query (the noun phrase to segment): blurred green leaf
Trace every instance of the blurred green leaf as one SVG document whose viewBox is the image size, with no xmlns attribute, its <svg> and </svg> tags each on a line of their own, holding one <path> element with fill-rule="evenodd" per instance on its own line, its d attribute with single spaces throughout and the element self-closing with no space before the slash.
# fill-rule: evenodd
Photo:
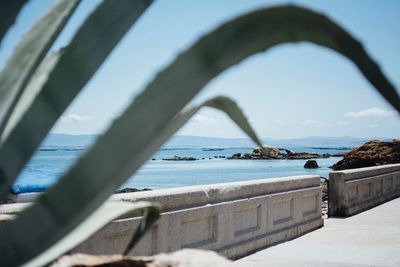
<svg viewBox="0 0 400 267">
<path fill-rule="evenodd" d="M 4 36 L 7 32 L 10 27 L 14 24 L 16 18 L 20 11 L 27 1 L 28 0 L 18 0 L 6 1 L 2 0 L 4 1 L 0 1 L 0 46 L 1 48 L 1 43 Z"/>
<path fill-rule="evenodd" d="M 218 109 L 224 112 L 247 134 L 257 145 L 262 146 L 261 142 L 252 128 L 249 123 L 246 117 L 238 106 L 234 101 L 227 97 L 223 96 L 219 96 L 214 98 L 207 101 L 202 105 L 200 107 L 204 106 L 213 108 Z"/>
<path fill-rule="evenodd" d="M 57 2 L 31 29 L 24 37 L 20 43 L 15 49 L 13 54 L 0 74 L 0 134 L 2 133 L 13 110 L 20 96 L 23 92 L 36 69 L 63 28 L 78 4 L 80 0 L 62 0 Z"/>
<path fill-rule="evenodd" d="M 226 69 L 240 62 L 247 57 L 282 43 L 308 41 L 330 48 L 344 55 L 354 62 L 364 75 L 391 104 L 400 110 L 400 103 L 398 94 L 376 64 L 366 53 L 360 44 L 339 26 L 325 17 L 309 10 L 292 6 L 286 6 L 260 10 L 226 23 L 197 42 L 157 76 L 114 123 L 108 131 L 99 138 L 97 142 L 57 183 L 38 199 L 37 203 L 25 211 L 15 220 L 0 228 L 0 237 L 4 242 L 0 243 L 0 255 L 4 255 L 0 263 L 6 263 L 21 252 L 28 253 L 36 242 L 45 243 L 49 246 L 74 228 L 92 212 L 120 185 L 149 158 L 175 129 L 171 124 L 184 123 L 186 116 L 177 116 L 184 106 L 212 79 Z M 29 127 L 34 120 L 27 115 L 16 127 L 19 138 L 23 136 L 20 132 L 25 129 L 36 138 L 40 139 L 49 122 Z M 29 225 L 43 225 L 26 233 L 25 239 L 19 239 L 18 230 L 29 228 Z M 56 107 L 61 99 L 53 95 L 42 100 Z M 26 162 L 19 156 L 16 165 L 20 164 L 18 172 Z M 233 105 L 222 106 L 222 110 L 230 112 Z M 234 112 L 231 118 L 240 121 L 240 116 Z M 242 129 L 249 133 L 248 126 L 242 123 Z M 61 221 L 64 226 L 61 232 L 57 226 Z M 18 139 L 10 143 L 18 147 Z M 33 140 L 34 145 L 25 150 L 30 151 L 37 143 Z M 15 179 L 8 177 L 9 173 L 5 172 L 6 180 Z M 65 82 L 61 73 L 58 78 Z M 3 151 L 0 150 L 0 163 Z"/>
<path fill-rule="evenodd" d="M 21 95 L 5 127 L 3 132 L 0 136 L 0 144 L 7 138 L 11 131 L 16 125 L 27 111 L 47 80 L 50 73 L 57 63 L 63 51 L 63 49 L 55 53 L 51 53 L 47 56 L 46 56 L 42 62 L 38 67 L 29 83 L 27 84 L 26 88 Z"/>
<path fill-rule="evenodd" d="M 165 142 L 178 130 L 195 114 L 203 107 L 209 107 L 217 109 L 224 112 L 257 144 L 261 146 L 262 145 L 253 129 L 251 127 L 242 111 L 234 101 L 227 97 L 220 96 L 211 99 L 199 105 L 192 107 L 186 109 L 175 116 L 175 117 L 167 127 L 162 131 L 160 131 L 157 140 L 160 147 Z M 127 254 L 133 246 L 140 238 L 140 236 L 136 237 L 138 238 L 133 238 L 130 244 L 125 250 L 124 254 Z M 158 214 L 156 213 L 153 215 L 149 213 L 148 216 L 148 220 L 152 221 L 157 219 L 157 217 L 153 216 Z M 143 233 L 146 232 L 149 227 L 146 227 L 147 224 L 143 224 Z"/>
<path fill-rule="evenodd" d="M 104 0 L 83 24 L 70 43 L 65 49 L 52 70 L 50 70 L 46 80 L 36 97 L 18 122 L 14 123 L 15 127 L 9 130 L 7 136 L 3 136 L 4 140 L 0 147 L 0 199 L 4 198 L 5 194 L 9 191 L 12 184 L 27 162 L 36 150 L 54 124 L 75 97 L 90 79 L 132 25 L 148 7 L 152 0 L 121 0 L 117 1 Z"/>
<path fill-rule="evenodd" d="M 115 142 L 121 144 L 124 140 L 119 138 L 108 141 L 101 140 L 95 147 L 101 146 L 108 153 L 99 153 L 94 157 L 81 159 L 66 175 L 62 177 L 60 182 L 39 197 L 36 203 L 25 211 L 15 220 L 5 225 L 3 229 L 0 228 L 0 239 L 7 242 L 0 244 L 0 253 L 4 258 L 0 257 L 0 264 L 10 264 L 14 259 L 18 259 L 34 250 L 48 246 L 48 242 L 59 239 L 80 224 L 125 180 L 161 145 L 201 108 L 205 106 L 215 108 L 225 112 L 256 142 L 260 145 L 257 136 L 251 128 L 242 112 L 235 102 L 226 97 L 216 97 L 197 106 L 184 111 L 175 116 L 145 147 L 150 146 L 153 150 L 150 155 L 147 147 L 145 151 L 137 151 L 131 150 L 132 146 L 119 149 L 115 146 Z M 127 247 L 124 253 L 128 252 L 158 217 L 156 209 L 150 209 L 144 214 L 144 218 L 136 233 Z M 29 225 L 41 225 L 42 227 L 29 230 Z M 125 121 L 124 126 L 131 128 L 129 121 Z M 147 124 L 142 127 L 144 131 L 151 124 Z M 35 246 L 40 239 L 42 247 Z M 19 239 L 18 235 L 22 235 L 25 239 Z M 130 138 L 134 143 L 136 138 Z M 109 155 L 113 155 L 112 160 Z"/>
<path fill-rule="evenodd" d="M 145 209 L 141 209 L 143 217 L 135 233 L 132 237 L 127 246 L 123 254 L 124 255 L 128 254 L 129 252 L 137 243 L 144 235 L 154 224 L 158 219 L 160 217 L 161 207 L 162 206 L 158 205 L 153 204 L 152 206 L 149 206 Z M 139 203 L 134 203 L 137 204 L 142 202 L 137 202 Z"/>
<path fill-rule="evenodd" d="M 139 225 L 130 243 L 133 247 L 139 239 L 145 234 L 146 230 L 152 227 L 154 223 L 159 217 L 161 211 L 161 207 L 158 203 L 142 202 L 135 203 L 116 201 L 107 201 L 93 213 L 81 224 L 57 243 L 34 259 L 23 266 L 43 266 L 70 250 L 72 249 L 95 233 L 111 221 L 118 218 L 127 213 L 134 216 L 143 215 Z M 61 223 L 59 227 L 64 227 Z"/>
<path fill-rule="evenodd" d="M 230 117 L 235 124 L 244 131 L 244 133 L 254 141 L 257 145 L 262 146 L 262 144 L 254 131 L 250 125 L 246 117 L 243 113 L 239 106 L 232 100 L 228 97 L 224 96 L 218 96 L 206 101 L 201 104 L 191 107 L 187 108 L 181 112 L 177 114 L 171 122 L 163 130 L 159 132 L 157 139 L 159 139 L 157 142 L 161 145 L 165 142 L 180 128 L 196 113 L 203 107 L 209 107 L 220 110 Z"/>
</svg>

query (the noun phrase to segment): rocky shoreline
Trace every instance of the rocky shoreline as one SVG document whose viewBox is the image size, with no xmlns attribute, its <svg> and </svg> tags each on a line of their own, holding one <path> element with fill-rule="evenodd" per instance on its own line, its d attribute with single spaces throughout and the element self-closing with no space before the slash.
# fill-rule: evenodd
<svg viewBox="0 0 400 267">
<path fill-rule="evenodd" d="M 354 148 L 349 152 L 345 154 L 343 159 L 330 167 L 334 170 L 340 170 L 351 169 L 376 166 L 390 164 L 400 163 L 400 140 L 395 139 L 391 142 L 375 140 L 368 141 L 360 147 Z"/>
<path fill-rule="evenodd" d="M 321 207 L 322 215 L 324 218 L 328 216 L 328 184 L 327 180 L 323 179 L 321 179 L 322 193 L 322 197 L 321 202 L 322 200 Z"/>
<path fill-rule="evenodd" d="M 255 147 L 252 152 L 246 153 L 235 153 L 232 155 L 227 157 L 225 156 L 204 157 L 200 158 L 190 157 L 183 157 L 175 155 L 175 156 L 167 158 L 163 158 L 162 160 L 169 161 L 191 161 L 209 159 L 217 158 L 221 158 L 231 160 L 273 160 L 277 159 L 300 160 L 305 160 L 321 158 L 339 157 L 343 157 L 346 153 L 338 153 L 332 154 L 326 153 L 320 154 L 316 153 L 300 152 L 296 153 L 288 149 L 271 147 L 272 146 L 264 146 L 262 147 Z M 155 160 L 154 158 L 151 160 Z"/>
<path fill-rule="evenodd" d="M 127 193 L 139 192 L 148 191 L 152 191 L 152 189 L 148 188 L 144 188 L 142 189 L 126 187 L 127 188 L 120 189 L 115 191 L 114 194 Z"/>
</svg>

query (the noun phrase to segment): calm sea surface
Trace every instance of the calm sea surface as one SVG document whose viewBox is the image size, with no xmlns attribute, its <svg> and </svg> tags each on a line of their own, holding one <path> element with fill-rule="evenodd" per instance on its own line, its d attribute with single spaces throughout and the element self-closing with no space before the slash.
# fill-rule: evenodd
<svg viewBox="0 0 400 267">
<path fill-rule="evenodd" d="M 218 156 L 230 156 L 235 153 L 242 153 L 251 152 L 252 148 L 227 148 L 215 150 L 208 148 L 167 148 L 159 150 L 152 158 L 156 160 L 150 160 L 127 181 L 121 188 L 125 187 L 146 188 L 157 189 L 237 181 L 298 175 L 319 175 L 327 177 L 330 166 L 342 158 L 317 159 L 320 169 L 303 169 L 306 160 L 230 160 L 213 157 Z M 29 163 L 14 185 L 13 192 L 32 192 L 43 191 L 57 181 L 86 149 L 78 147 L 44 147 L 39 150 Z M 334 153 L 345 152 L 332 149 L 316 149 L 301 147 L 293 147 L 288 149 L 298 152 Z M 162 158 L 176 156 L 189 156 L 201 159 L 196 161 L 163 161 Z"/>
</svg>

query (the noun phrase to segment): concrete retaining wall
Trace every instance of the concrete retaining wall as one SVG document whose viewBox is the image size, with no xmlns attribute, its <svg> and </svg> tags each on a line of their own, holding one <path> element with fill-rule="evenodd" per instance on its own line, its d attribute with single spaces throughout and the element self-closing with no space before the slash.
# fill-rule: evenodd
<svg viewBox="0 0 400 267">
<path fill-rule="evenodd" d="M 270 179 L 181 188 L 114 195 L 113 199 L 128 201 L 144 200 L 149 201 L 159 201 L 165 205 L 165 210 L 157 223 L 132 251 L 131 255 L 150 255 L 162 252 L 169 252 L 185 248 L 196 248 L 213 250 L 232 259 L 246 255 L 257 250 L 274 244 L 292 239 L 322 226 L 323 222 L 321 215 L 321 189 L 319 176 L 297 176 L 285 178 Z M 82 244 L 72 251 L 99 254 L 122 253 L 138 224 L 140 218 L 127 218 L 114 221 L 108 225 Z"/>
<path fill-rule="evenodd" d="M 329 216 L 350 216 L 358 213 L 392 199 L 400 196 L 400 164 L 392 164 L 383 166 L 363 168 L 343 171 L 334 171 L 329 174 Z"/>
</svg>

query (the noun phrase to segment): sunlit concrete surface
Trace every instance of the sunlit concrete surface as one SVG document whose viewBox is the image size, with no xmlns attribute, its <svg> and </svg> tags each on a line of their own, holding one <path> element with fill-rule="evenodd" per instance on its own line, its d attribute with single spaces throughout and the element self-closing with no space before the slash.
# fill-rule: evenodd
<svg viewBox="0 0 400 267">
<path fill-rule="evenodd" d="M 326 219 L 324 227 L 291 241 L 286 242 L 273 247 L 268 248 L 238 260 L 231 265 L 234 266 L 244 266 L 248 267 L 263 266 L 312 266 L 400 266 L 400 198 L 396 199 L 354 216 L 346 218 L 332 218 Z"/>
<path fill-rule="evenodd" d="M 294 176 L 281 178 L 256 180 L 150 191 L 113 195 L 112 200 L 136 202 L 141 201 L 158 201 L 164 205 L 164 211 L 152 230 L 145 235 L 131 251 L 131 255 L 152 255 L 163 252 L 170 252 L 185 248 L 192 248 L 212 250 L 231 259 L 235 259 L 268 246 L 292 239 L 319 228 L 324 224 L 321 215 L 321 199 L 322 190 L 319 176 Z M 120 253 L 124 250 L 141 218 L 129 216 L 113 221 L 97 233 L 74 249 L 73 252 L 100 254 Z"/>
</svg>

